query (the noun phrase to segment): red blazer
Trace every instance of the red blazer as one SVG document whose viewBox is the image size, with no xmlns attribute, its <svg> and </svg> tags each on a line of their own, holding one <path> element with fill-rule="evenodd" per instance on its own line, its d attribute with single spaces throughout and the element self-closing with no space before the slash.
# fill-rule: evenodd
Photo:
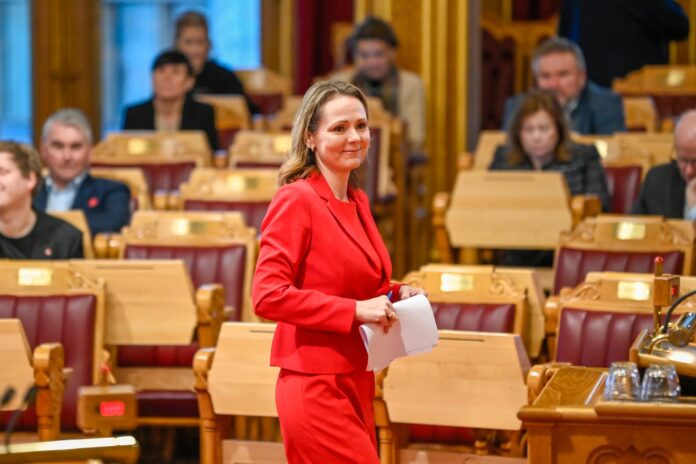
<svg viewBox="0 0 696 464">
<path fill-rule="evenodd" d="M 398 295 L 398 289 L 390 286 L 391 260 L 371 214 L 368 198 L 364 192 L 349 187 L 348 196 L 356 205 L 357 215 L 366 233 L 356 233 L 356 227 L 361 227 L 346 205 L 336 199 L 322 175 L 316 171 L 311 176 L 280 188 L 273 199 L 263 222 L 259 257 L 253 282 L 252 295 L 256 313 L 261 317 L 278 322 L 271 351 L 271 365 L 305 373 L 328 374 L 353 372 L 366 369 L 367 356 L 358 328 L 360 324 L 355 318 L 356 300 L 366 300 L 393 291 L 393 295 Z"/>
</svg>

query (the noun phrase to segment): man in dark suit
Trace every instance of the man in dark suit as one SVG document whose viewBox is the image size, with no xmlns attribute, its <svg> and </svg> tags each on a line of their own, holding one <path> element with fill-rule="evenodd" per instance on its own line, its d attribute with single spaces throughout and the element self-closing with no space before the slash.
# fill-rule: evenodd
<svg viewBox="0 0 696 464">
<path fill-rule="evenodd" d="M 532 59 L 532 68 L 537 86 L 542 89 L 553 91 L 567 116 L 571 130 L 581 134 L 613 134 L 614 132 L 626 130 L 622 100 L 620 96 L 609 89 L 601 87 L 587 80 L 585 61 L 581 51 L 577 45 L 566 39 L 555 37 L 546 41 L 538 47 Z M 507 129 L 514 113 L 523 99 L 523 95 L 516 95 L 506 100 L 503 122 L 503 130 Z"/>
<path fill-rule="evenodd" d="M 152 99 L 126 108 L 123 129 L 128 130 L 163 130 L 167 131 L 190 130 L 201 130 L 205 132 L 212 151 L 218 150 L 218 141 L 215 126 L 215 114 L 212 106 L 193 100 L 189 94 L 194 84 L 193 68 L 187 58 L 182 52 L 175 50 L 166 50 L 156 57 L 152 67 L 152 81 L 154 94 Z"/>
<path fill-rule="evenodd" d="M 610 87 L 614 78 L 623 77 L 631 71 L 639 69 L 646 65 L 669 64 L 669 42 L 673 40 L 685 40 L 689 34 L 689 19 L 680 5 L 674 0 L 563 0 L 561 4 L 558 34 L 577 43 L 584 52 L 587 64 L 589 78 L 600 85 Z"/>
<path fill-rule="evenodd" d="M 683 114 L 675 128 L 674 135 L 675 159 L 671 162 L 654 167 L 647 174 L 636 202 L 631 209 L 631 214 L 639 214 L 660 215 L 670 218 L 696 220 L 696 110 L 692 110 Z"/>
<path fill-rule="evenodd" d="M 84 210 L 92 234 L 103 232 L 118 232 L 130 221 L 130 192 L 128 187 L 123 183 L 91 176 L 88 171 L 92 142 L 92 134 L 89 123 L 83 113 L 75 109 L 62 109 L 50 116 L 44 124 L 42 132 L 41 157 L 49 172 L 48 177 L 40 184 L 34 199 L 34 208 L 39 211 L 64 211 L 72 209 Z"/>
</svg>

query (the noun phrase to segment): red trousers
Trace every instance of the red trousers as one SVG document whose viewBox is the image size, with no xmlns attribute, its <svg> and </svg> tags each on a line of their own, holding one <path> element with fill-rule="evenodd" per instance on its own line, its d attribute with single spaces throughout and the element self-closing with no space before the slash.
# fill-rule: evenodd
<svg viewBox="0 0 696 464">
<path fill-rule="evenodd" d="M 276 403 L 288 464 L 325 464 L 334 463 L 379 464 L 377 450 L 372 402 L 374 395 L 374 373 L 365 371 L 345 374 L 307 374 L 281 369 L 276 386 Z"/>
</svg>

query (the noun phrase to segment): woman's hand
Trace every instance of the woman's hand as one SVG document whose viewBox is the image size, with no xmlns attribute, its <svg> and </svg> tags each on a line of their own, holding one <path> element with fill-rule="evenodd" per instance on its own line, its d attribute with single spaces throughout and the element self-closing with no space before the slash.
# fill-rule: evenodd
<svg viewBox="0 0 696 464">
<path fill-rule="evenodd" d="M 417 295 L 423 295 L 427 297 L 427 293 L 424 289 L 407 285 L 402 285 L 399 291 L 400 301 Z"/>
<path fill-rule="evenodd" d="M 383 295 L 378 297 L 367 300 L 357 301 L 356 308 L 356 319 L 361 322 L 366 323 L 372 323 L 377 324 L 382 327 L 386 334 L 391 327 L 398 319 L 391 302 Z"/>
</svg>

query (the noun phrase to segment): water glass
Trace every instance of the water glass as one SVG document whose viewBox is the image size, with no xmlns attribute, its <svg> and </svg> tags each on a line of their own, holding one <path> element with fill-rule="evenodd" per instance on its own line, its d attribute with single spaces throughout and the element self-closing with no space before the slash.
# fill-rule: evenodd
<svg viewBox="0 0 696 464">
<path fill-rule="evenodd" d="M 604 399 L 608 401 L 629 401 L 638 399 L 640 391 L 640 375 L 636 364 L 631 362 L 613 362 L 610 367 L 608 375 L 605 382 Z"/>
<path fill-rule="evenodd" d="M 644 374 L 641 391 L 641 399 L 644 401 L 668 402 L 675 401 L 679 397 L 681 390 L 678 377 L 675 366 L 670 364 L 651 364 L 646 370 Z"/>
</svg>

